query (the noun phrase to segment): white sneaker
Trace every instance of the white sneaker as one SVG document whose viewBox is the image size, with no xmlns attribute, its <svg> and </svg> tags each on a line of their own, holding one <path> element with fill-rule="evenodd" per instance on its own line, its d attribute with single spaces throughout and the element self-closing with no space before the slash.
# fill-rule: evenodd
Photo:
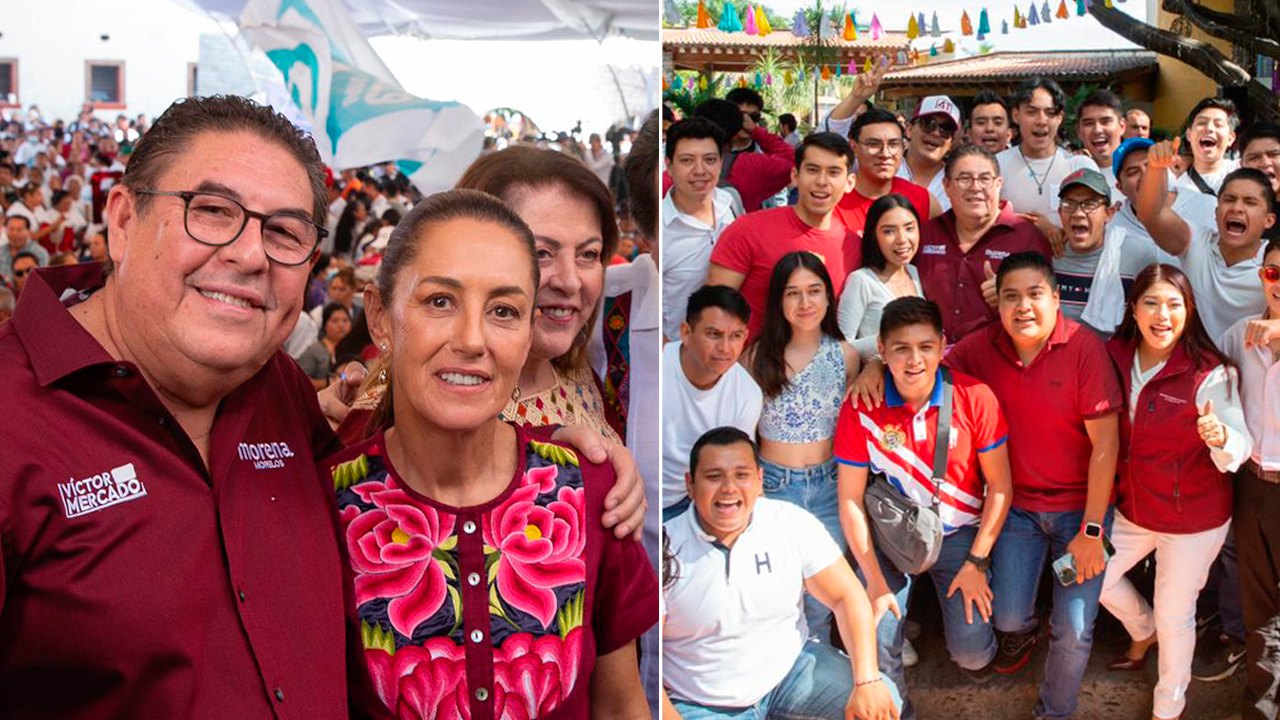
<svg viewBox="0 0 1280 720">
<path fill-rule="evenodd" d="M 908 668 L 916 666 L 919 661 L 919 656 L 916 650 L 910 641 L 904 638 L 902 646 L 901 657 L 903 666 Z"/>
</svg>

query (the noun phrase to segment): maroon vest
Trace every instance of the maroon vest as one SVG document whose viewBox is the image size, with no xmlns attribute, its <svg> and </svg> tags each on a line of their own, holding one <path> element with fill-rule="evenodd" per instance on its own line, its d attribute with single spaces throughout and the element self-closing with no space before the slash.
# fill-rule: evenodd
<svg viewBox="0 0 1280 720">
<path fill-rule="evenodd" d="M 1129 520 L 1146 529 L 1158 532 L 1188 534 L 1219 527 L 1231 517 L 1233 489 L 1230 476 L 1218 470 L 1211 458 L 1210 450 L 1199 436 L 1196 425 L 1199 415 L 1195 400 L 1198 388 L 1207 375 L 1222 363 L 1215 357 L 1205 354 L 1198 369 L 1194 367 L 1183 345 L 1179 342 L 1164 368 L 1141 389 L 1131 421 L 1128 412 L 1121 413 L 1121 453 L 1118 466 L 1118 508 Z M 1131 374 L 1137 343 L 1114 338 L 1106 344 L 1123 382 L 1127 411 L 1132 387 Z"/>
</svg>

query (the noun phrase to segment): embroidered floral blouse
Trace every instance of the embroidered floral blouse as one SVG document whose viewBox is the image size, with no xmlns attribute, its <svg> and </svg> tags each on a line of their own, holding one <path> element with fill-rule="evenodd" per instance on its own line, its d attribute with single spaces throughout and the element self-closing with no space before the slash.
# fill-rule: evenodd
<svg viewBox="0 0 1280 720">
<path fill-rule="evenodd" d="M 588 682 L 596 658 L 635 639 L 657 621 L 657 580 L 640 543 L 618 540 L 602 528 L 603 500 L 613 481 L 611 468 L 581 461 L 573 450 L 548 441 L 552 429 L 516 427 L 520 451 L 517 470 L 508 488 L 495 499 L 477 507 L 451 507 L 420 495 L 403 483 L 383 452 L 385 444 L 382 431 L 320 464 L 322 476 L 333 478 L 349 586 L 354 583 L 355 618 L 373 692 L 399 718 L 588 718 Z"/>
</svg>

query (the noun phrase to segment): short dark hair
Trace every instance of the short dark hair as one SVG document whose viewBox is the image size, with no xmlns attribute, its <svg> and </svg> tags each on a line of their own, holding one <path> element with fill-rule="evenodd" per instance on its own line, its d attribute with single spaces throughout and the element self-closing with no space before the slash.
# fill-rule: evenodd
<svg viewBox="0 0 1280 720">
<path fill-rule="evenodd" d="M 44 194 L 41 187 L 33 182 L 30 182 L 22 188 L 21 193 L 24 196 L 36 193 Z M 35 168 L 31 168 L 32 171 L 39 171 Z"/>
<path fill-rule="evenodd" d="M 1003 108 L 1007 120 L 1011 120 L 1009 103 L 1000 94 L 988 89 L 984 89 L 978 93 L 972 101 L 969 115 L 971 124 L 973 110 L 981 106 L 995 104 Z"/>
<path fill-rule="evenodd" d="M 650 112 L 633 142 L 623 168 L 628 188 L 628 205 L 638 230 L 647 242 L 658 238 L 659 212 L 658 159 L 659 147 L 659 118 L 656 110 Z"/>
<path fill-rule="evenodd" d="M 855 163 L 856 159 L 848 140 L 833 132 L 817 132 L 806 136 L 795 150 L 795 166 L 797 170 L 802 166 L 806 150 L 811 147 L 815 147 L 827 150 L 846 159 L 846 172 L 851 172 Z"/>
<path fill-rule="evenodd" d="M 1007 275 L 1013 272 L 1026 269 L 1037 270 L 1044 275 L 1051 289 L 1056 291 L 1058 287 L 1057 279 L 1051 263 L 1044 255 L 1034 251 L 1024 251 L 1007 256 L 1000 264 L 996 276 L 996 284 L 997 290 L 1002 288 Z"/>
<path fill-rule="evenodd" d="M 1280 252 L 1280 236 L 1271 238 L 1267 242 L 1263 254 L 1264 259 L 1269 254 L 1273 252 Z"/>
<path fill-rule="evenodd" d="M 778 118 L 779 126 L 787 128 L 791 131 L 795 131 L 798 127 L 798 123 L 796 117 L 790 113 L 783 113 Z"/>
<path fill-rule="evenodd" d="M 665 134 L 665 155 L 668 160 L 673 160 L 679 141 L 689 139 L 710 139 L 714 141 L 718 152 L 722 154 L 729 138 L 721 127 L 706 117 L 700 116 L 693 116 L 673 123 L 667 130 Z"/>
<path fill-rule="evenodd" d="M 25 215 L 15 214 L 13 215 L 8 215 L 5 219 L 5 225 L 6 224 L 14 219 L 20 219 L 25 225 L 27 230 L 31 230 L 31 223 L 30 218 Z"/>
<path fill-rule="evenodd" d="M 738 428 L 729 426 L 724 426 L 709 430 L 700 436 L 693 445 L 690 451 L 688 471 L 691 476 L 695 476 L 702 449 L 707 446 L 727 446 L 740 443 L 744 443 L 750 447 L 753 459 L 758 467 L 759 461 L 759 453 L 758 446 L 747 433 Z"/>
<path fill-rule="evenodd" d="M 1198 115 L 1206 109 L 1217 109 L 1227 113 L 1229 126 L 1233 132 L 1238 129 L 1240 122 L 1238 110 L 1234 102 L 1226 98 L 1206 97 L 1197 103 L 1187 116 L 1183 130 L 1184 134 L 1191 126 Z"/>
<path fill-rule="evenodd" d="M 1066 101 L 1065 94 L 1060 85 L 1053 79 L 1041 76 L 1034 76 L 1024 81 L 1016 90 L 1011 101 L 1012 107 L 1016 108 L 1023 104 L 1031 101 L 1036 90 L 1044 90 L 1051 96 L 1055 112 L 1061 113 L 1065 108 Z"/>
<path fill-rule="evenodd" d="M 1116 94 L 1106 89 L 1099 89 L 1090 93 L 1082 100 L 1077 109 L 1077 124 L 1082 116 L 1085 107 L 1104 107 L 1112 110 L 1118 118 L 1123 119 L 1125 115 L 1122 101 Z"/>
<path fill-rule="evenodd" d="M 1257 121 L 1248 128 L 1241 136 L 1239 143 L 1239 147 L 1242 157 L 1250 144 L 1256 140 L 1263 139 L 1271 139 L 1280 142 L 1280 124 L 1269 121 Z"/>
<path fill-rule="evenodd" d="M 873 107 L 860 114 L 851 126 L 848 135 L 849 139 L 855 142 L 859 142 L 862 129 L 869 125 L 878 124 L 891 124 L 898 128 L 901 135 L 905 135 L 896 115 L 882 108 Z"/>
<path fill-rule="evenodd" d="M 672 122 L 676 121 L 675 113 L 669 105 L 663 104 L 662 107 L 662 117 L 664 121 Z"/>
<path fill-rule="evenodd" d="M 991 165 L 996 176 L 1000 177 L 1000 165 L 997 157 L 979 145 L 969 143 L 953 148 L 944 159 L 944 177 L 950 179 L 955 165 L 962 159 L 973 156 L 979 156 L 985 158 Z"/>
<path fill-rule="evenodd" d="M 900 208 L 908 210 L 915 218 L 919 227 L 920 221 L 919 212 L 905 195 L 897 193 L 890 193 L 875 200 L 868 209 L 862 239 L 861 254 L 863 267 L 869 267 L 882 272 L 885 268 L 888 261 L 881 250 L 876 234 L 876 230 L 883 215 L 894 208 Z"/>
<path fill-rule="evenodd" d="M 882 312 L 879 330 L 879 338 L 883 343 L 892 332 L 907 326 L 921 324 L 931 326 L 939 336 L 943 336 L 943 323 L 941 311 L 936 303 L 921 297 L 907 296 L 897 298 L 886 304 Z"/>
<path fill-rule="evenodd" d="M 693 116 L 706 118 L 717 125 L 726 136 L 726 140 L 735 136 L 742 129 L 743 121 L 743 114 L 734 103 L 727 100 L 713 98 L 706 101 L 695 108 Z"/>
<path fill-rule="evenodd" d="M 753 105 L 762 109 L 764 108 L 764 101 L 762 95 L 754 89 L 747 87 L 735 87 L 726 94 L 725 99 L 736 105 L 746 104 Z"/>
<path fill-rule="evenodd" d="M 25 259 L 29 259 L 36 263 L 36 265 L 40 265 L 40 261 L 37 255 L 33 252 L 24 250 L 13 256 L 12 263 L 15 266 L 19 260 Z"/>
<path fill-rule="evenodd" d="M 685 322 L 692 327 L 697 324 L 703 311 L 709 308 L 718 308 L 746 323 L 750 321 L 751 309 L 750 305 L 743 295 L 737 290 L 728 286 L 720 285 L 704 285 L 693 292 L 688 299 L 685 318 Z"/>
<path fill-rule="evenodd" d="M 1267 201 L 1268 212 L 1276 214 L 1277 202 L 1269 178 L 1262 171 L 1252 168 L 1241 167 L 1231 172 L 1224 178 L 1219 195 L 1226 190 L 1228 184 L 1237 181 L 1250 181 L 1260 186 L 1264 190 L 1263 194 Z"/>
</svg>

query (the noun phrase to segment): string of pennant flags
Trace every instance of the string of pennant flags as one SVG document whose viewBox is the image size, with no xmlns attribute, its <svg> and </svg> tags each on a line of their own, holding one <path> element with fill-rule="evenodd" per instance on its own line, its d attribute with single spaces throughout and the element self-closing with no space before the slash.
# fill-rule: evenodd
<svg viewBox="0 0 1280 720">
<path fill-rule="evenodd" d="M 719 22 L 713 26 L 704 0 L 699 0 L 695 24 L 698 29 L 715 28 L 724 32 L 766 36 L 774 32 L 762 5 L 747 4 L 740 14 L 731 0 L 724 0 Z M 1041 0 L 1039 5 L 1031 0 L 1025 15 L 1015 4 L 1011 20 L 1000 20 L 1000 34 L 1008 35 L 1011 28 L 1020 29 L 1072 19 L 1073 15 L 1068 0 L 1060 0 L 1054 12 L 1049 0 Z M 908 41 L 924 38 L 943 39 L 942 45 L 933 42 L 926 52 L 930 58 L 955 52 L 955 43 L 942 32 L 938 14 L 935 10 L 927 23 L 924 11 L 909 17 L 906 33 Z M 818 39 L 834 39 L 837 35 L 850 43 L 859 39 L 856 11 L 850 11 L 843 17 L 843 27 L 839 27 L 835 20 L 824 18 L 817 29 Z M 961 36 L 973 36 L 980 42 L 992 33 L 991 17 L 984 6 L 980 11 L 976 29 L 968 10 L 962 11 L 958 24 Z M 840 63 L 811 68 L 810 72 L 824 80 L 871 71 L 873 62 L 868 57 L 860 68 L 855 60 L 851 60 L 846 68 Z M 707 90 L 707 80 L 705 76 L 696 81 L 685 82 L 678 75 L 671 79 L 663 78 L 664 90 Z M 815 37 L 803 10 L 796 10 L 790 30 L 792 35 L 802 38 Z M 737 85 L 761 87 L 774 84 L 772 74 L 756 72 L 752 83 L 745 74 L 738 78 Z M 898 52 L 898 65 L 916 64 L 923 53 L 918 47 Z M 882 40 L 886 30 L 874 12 L 867 30 L 872 41 Z M 802 66 L 796 73 L 786 71 L 782 80 L 786 85 L 805 81 L 805 70 Z M 1087 15 L 1092 0 L 1069 0 L 1074 6 L 1074 17 Z M 1109 7 L 1128 0 L 1101 0 Z"/>
</svg>

